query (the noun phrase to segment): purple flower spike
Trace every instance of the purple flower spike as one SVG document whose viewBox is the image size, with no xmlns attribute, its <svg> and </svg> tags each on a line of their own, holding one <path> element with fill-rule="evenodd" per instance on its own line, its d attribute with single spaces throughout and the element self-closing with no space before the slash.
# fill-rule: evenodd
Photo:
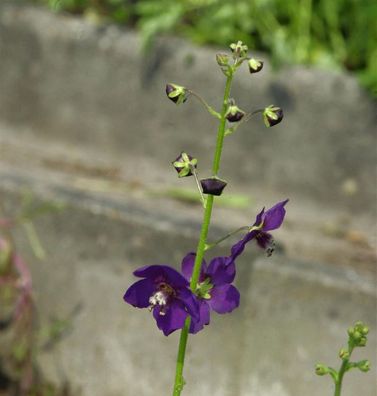
<svg viewBox="0 0 377 396">
<path fill-rule="evenodd" d="M 220 314 L 229 313 L 239 306 L 240 295 L 237 289 L 232 285 L 235 275 L 235 267 L 234 262 L 229 262 L 228 257 L 217 257 L 212 259 L 208 267 L 204 260 L 203 260 L 196 293 L 199 304 L 199 315 L 198 319 L 192 318 L 190 328 L 190 333 L 194 334 L 202 330 L 204 326 L 209 324 L 210 320 L 210 309 Z M 190 280 L 194 265 L 196 254 L 190 253 L 182 260 L 182 272 L 188 281 Z"/>
<path fill-rule="evenodd" d="M 286 213 L 285 206 L 288 201 L 288 199 L 276 204 L 265 212 L 264 207 L 261 212 L 257 215 L 254 223 L 247 234 L 231 248 L 231 256 L 227 259 L 231 262 L 235 260 L 243 251 L 247 243 L 254 239 L 256 239 L 257 244 L 266 251 L 266 252 L 269 257 L 274 251 L 274 241 L 272 235 L 267 232 L 279 228 L 283 222 Z"/>
<path fill-rule="evenodd" d="M 177 270 L 165 265 L 152 265 L 142 267 L 134 272 L 135 276 L 143 278 L 129 287 L 124 296 L 124 301 L 138 308 L 148 308 L 152 311 L 158 327 L 167 336 L 177 329 L 183 328 L 186 318 L 190 315 L 193 319 L 198 320 L 199 316 L 199 306 L 194 294 L 190 291 L 188 282 Z"/>
</svg>

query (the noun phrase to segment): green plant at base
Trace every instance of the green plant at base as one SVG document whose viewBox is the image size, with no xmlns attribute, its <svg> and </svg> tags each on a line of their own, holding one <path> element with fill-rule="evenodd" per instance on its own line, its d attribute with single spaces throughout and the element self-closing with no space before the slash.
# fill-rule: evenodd
<svg viewBox="0 0 377 396">
<path fill-rule="evenodd" d="M 351 355 L 355 347 L 365 347 L 367 340 L 367 335 L 369 331 L 368 327 L 363 324 L 363 322 L 357 321 L 353 327 L 348 328 L 348 347 L 340 349 L 339 356 L 342 361 L 339 371 L 337 371 L 333 368 L 322 364 L 317 364 L 315 370 L 317 375 L 322 376 L 328 374 L 331 376 L 334 382 L 335 386 L 334 396 L 340 396 L 342 387 L 343 378 L 346 372 L 354 368 L 356 368 L 363 372 L 366 372 L 370 370 L 370 362 L 367 360 L 363 360 L 356 362 L 350 362 Z"/>
<path fill-rule="evenodd" d="M 287 64 L 313 64 L 321 67 L 354 71 L 360 77 L 360 81 L 372 94 L 377 95 L 377 52 L 375 44 L 377 40 L 377 2 L 370 0 L 359 2 L 355 0 L 233 0 L 140 0 L 136 1 L 126 0 L 30 0 L 45 4 L 55 11 L 64 11 L 83 14 L 96 20 L 114 22 L 139 27 L 146 48 L 158 34 L 164 33 L 177 34 L 199 44 L 227 45 L 234 37 L 238 37 L 253 50 L 264 51 L 271 55 L 272 62 L 276 66 Z"/>
</svg>

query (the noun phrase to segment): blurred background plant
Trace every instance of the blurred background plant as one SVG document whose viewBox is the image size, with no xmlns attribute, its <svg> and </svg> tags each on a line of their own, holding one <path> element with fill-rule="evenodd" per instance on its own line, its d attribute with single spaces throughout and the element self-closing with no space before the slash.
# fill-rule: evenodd
<svg viewBox="0 0 377 396">
<path fill-rule="evenodd" d="M 361 82 L 373 95 L 377 95 L 377 1 L 371 0 L 212 0 L 31 0 L 45 4 L 55 11 L 65 11 L 86 16 L 97 21 L 112 21 L 120 24 L 138 28 L 142 34 L 144 47 L 148 47 L 158 35 L 164 33 L 177 34 L 199 44 L 210 44 L 226 46 L 236 37 L 248 45 L 251 50 L 262 51 L 269 54 L 273 65 L 277 67 L 287 64 L 304 64 L 355 72 Z"/>
<path fill-rule="evenodd" d="M 59 388 L 45 381 L 40 374 L 36 361 L 37 355 L 41 349 L 46 349 L 59 340 L 70 327 L 71 319 L 63 319 L 53 318 L 48 325 L 41 328 L 37 318 L 37 312 L 33 296 L 32 279 L 28 263 L 24 261 L 17 248 L 14 236 L 14 229 L 19 226 L 23 227 L 28 241 L 35 256 L 41 260 L 45 259 L 46 255 L 33 224 L 33 219 L 39 215 L 62 209 L 61 205 L 49 201 L 39 205 L 34 202 L 32 194 L 26 192 L 23 197 L 21 206 L 15 215 L 10 216 L 0 201 L 0 395 L 37 396 L 69 396 L 71 392 L 67 381 Z"/>
</svg>

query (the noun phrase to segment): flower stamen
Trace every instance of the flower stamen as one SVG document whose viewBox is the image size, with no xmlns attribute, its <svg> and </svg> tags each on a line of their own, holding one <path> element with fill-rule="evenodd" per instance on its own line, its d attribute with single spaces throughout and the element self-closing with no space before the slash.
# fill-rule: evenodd
<svg viewBox="0 0 377 396">
<path fill-rule="evenodd" d="M 150 306 L 148 307 L 149 311 L 151 311 L 157 306 L 161 307 L 160 308 L 159 315 L 163 316 L 164 315 L 166 314 L 166 308 L 168 304 L 170 297 L 175 296 L 175 292 L 173 288 L 165 282 L 161 282 L 158 286 L 157 290 L 154 294 L 150 296 L 149 300 Z"/>
</svg>

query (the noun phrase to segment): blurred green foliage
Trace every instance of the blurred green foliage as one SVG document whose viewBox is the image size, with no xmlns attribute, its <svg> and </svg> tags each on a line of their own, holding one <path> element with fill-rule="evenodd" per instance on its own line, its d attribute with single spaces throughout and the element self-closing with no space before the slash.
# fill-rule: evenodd
<svg viewBox="0 0 377 396">
<path fill-rule="evenodd" d="M 377 0 L 372 0 L 34 0 L 46 3 L 53 9 L 67 11 L 138 27 L 142 33 L 145 46 L 149 45 L 159 33 L 173 33 L 189 39 L 198 44 L 216 44 L 224 46 L 235 40 L 243 40 L 251 49 L 269 53 L 275 66 L 286 64 L 312 64 L 330 68 L 344 69 L 356 72 L 362 84 L 377 96 Z"/>
</svg>

